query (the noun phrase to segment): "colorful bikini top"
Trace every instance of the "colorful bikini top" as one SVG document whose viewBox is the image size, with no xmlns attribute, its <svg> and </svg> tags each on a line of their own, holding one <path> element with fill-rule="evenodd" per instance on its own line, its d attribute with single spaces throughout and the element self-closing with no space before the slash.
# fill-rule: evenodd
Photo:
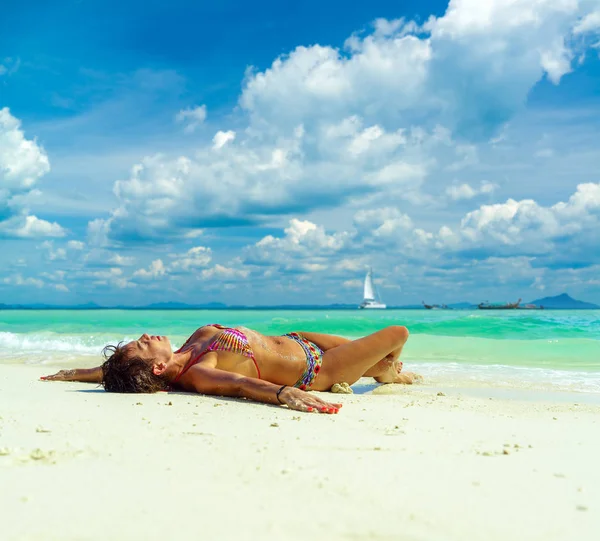
<svg viewBox="0 0 600 541">
<path fill-rule="evenodd" d="M 258 379 L 261 379 L 260 370 L 251 347 L 245 334 L 238 329 L 225 327 L 219 324 L 210 324 L 203 327 L 214 327 L 222 331 L 217 334 L 215 339 L 210 343 L 209 347 L 194 358 L 186 365 L 173 381 L 173 383 L 177 382 L 191 367 L 198 363 L 203 356 L 210 352 L 217 351 L 225 351 L 239 354 L 251 358 L 253 361 L 257 371 Z M 179 353 L 187 345 L 191 338 L 191 335 L 182 347 L 178 349 L 175 353 Z"/>
</svg>

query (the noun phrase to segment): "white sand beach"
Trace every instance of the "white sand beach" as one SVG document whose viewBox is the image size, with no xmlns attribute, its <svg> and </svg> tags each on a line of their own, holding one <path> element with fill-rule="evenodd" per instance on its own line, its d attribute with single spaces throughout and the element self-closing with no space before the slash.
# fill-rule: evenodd
<svg viewBox="0 0 600 541">
<path fill-rule="evenodd" d="M 382 386 L 366 394 L 329 395 L 345 403 L 339 416 L 307 414 L 250 402 L 187 394 L 109 395 L 93 384 L 41 382 L 37 379 L 48 371 L 39 366 L 4 365 L 0 367 L 0 499 L 3 540 L 144 540 L 185 539 L 222 540 L 467 540 L 596 540 L 600 538 L 600 407 L 584 395 L 520 393 L 506 398 L 490 389 L 468 394 L 458 389 L 440 389 L 427 386 Z"/>
</svg>

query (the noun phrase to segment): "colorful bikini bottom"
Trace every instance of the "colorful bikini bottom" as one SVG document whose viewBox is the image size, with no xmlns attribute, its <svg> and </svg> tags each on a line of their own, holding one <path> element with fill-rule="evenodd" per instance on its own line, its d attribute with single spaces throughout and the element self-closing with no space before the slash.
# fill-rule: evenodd
<svg viewBox="0 0 600 541">
<path fill-rule="evenodd" d="M 322 362 L 323 351 L 317 346 L 297 333 L 294 332 L 283 335 L 297 341 L 303 349 L 305 353 L 307 361 L 307 366 L 305 371 L 294 385 L 296 387 L 302 390 L 309 390 L 321 368 Z"/>
</svg>

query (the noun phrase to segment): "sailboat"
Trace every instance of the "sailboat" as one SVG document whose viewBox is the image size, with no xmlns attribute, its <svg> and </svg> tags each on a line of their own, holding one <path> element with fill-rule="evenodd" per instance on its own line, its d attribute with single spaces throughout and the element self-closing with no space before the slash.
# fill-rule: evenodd
<svg viewBox="0 0 600 541">
<path fill-rule="evenodd" d="M 364 299 L 359 308 L 362 309 L 386 309 L 386 305 L 376 300 L 375 290 L 372 275 L 372 269 L 369 269 L 365 278 L 364 287 Z"/>
</svg>

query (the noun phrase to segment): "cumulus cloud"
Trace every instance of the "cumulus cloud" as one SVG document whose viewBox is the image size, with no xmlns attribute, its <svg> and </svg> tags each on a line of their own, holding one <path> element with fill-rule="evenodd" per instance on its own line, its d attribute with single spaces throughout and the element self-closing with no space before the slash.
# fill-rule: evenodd
<svg viewBox="0 0 600 541">
<path fill-rule="evenodd" d="M 55 248 L 52 241 L 46 241 L 42 243 L 41 248 L 46 250 L 47 256 L 49 261 L 61 260 L 65 260 L 67 254 L 65 248 Z"/>
<path fill-rule="evenodd" d="M 123 270 L 120 268 L 112 267 L 107 269 L 92 271 L 86 270 L 76 273 L 75 279 L 84 279 L 87 283 L 91 281 L 91 285 L 96 286 L 102 286 L 121 289 L 132 288 L 137 287 L 137 284 L 128 280 L 127 278 L 123 276 Z"/>
<path fill-rule="evenodd" d="M 576 35 L 589 33 L 596 32 L 600 32 L 600 9 L 599 9 L 582 17 L 580 21 L 576 25 L 574 29 L 574 34 Z"/>
<path fill-rule="evenodd" d="M 425 273 L 431 286 L 446 287 L 460 275 L 467 285 L 466 273 L 475 265 L 478 269 L 476 278 L 487 282 L 485 272 L 493 272 L 493 276 L 506 283 L 519 276 L 537 290 L 547 285 L 543 267 L 547 265 L 559 268 L 565 266 L 589 267 L 600 263 L 600 254 L 597 249 L 597 232 L 600 228 L 600 183 L 580 184 L 567 201 L 544 207 L 533 200 L 508 200 L 504 203 L 483 205 L 467 213 L 457 226 L 443 226 L 436 230 L 420 227 L 407 215 L 392 207 L 357 211 L 350 230 L 327 233 L 323 227 L 312 222 L 293 219 L 281 236 L 269 235 L 244 250 L 244 263 L 265 266 L 280 272 L 301 272 L 309 274 L 326 270 L 328 277 L 337 276 L 346 288 L 356 288 L 356 274 L 375 261 L 388 261 L 399 256 L 401 261 L 410 261 L 410 268 L 398 267 L 393 274 L 398 280 L 407 274 Z M 386 285 L 395 285 L 387 280 Z"/>
<path fill-rule="evenodd" d="M 0 179 L 2 188 L 16 191 L 30 189 L 40 177 L 47 173 L 50 169 L 49 161 L 44 149 L 38 146 L 37 142 L 26 139 L 21 127 L 21 122 L 10 114 L 9 108 L 0 109 Z"/>
<path fill-rule="evenodd" d="M 445 226 L 432 240 L 437 242 L 438 248 L 454 250 L 471 250 L 477 248 L 484 248 L 498 253 L 523 254 L 535 254 L 559 260 L 564 257 L 592 262 L 597 258 L 597 232 L 600 225 L 600 184 L 592 183 L 579 184 L 576 190 L 566 202 L 559 202 L 547 208 L 530 199 L 517 201 L 512 198 L 501 204 L 483 205 L 477 209 L 466 214 L 455 231 Z"/>
<path fill-rule="evenodd" d="M 402 201 L 423 205 L 429 200 L 422 190 L 435 171 L 455 171 L 477 164 L 476 142 L 489 141 L 524 106 L 528 93 L 544 76 L 556 83 L 572 69 L 572 60 L 587 44 L 572 37 L 593 25 L 592 3 L 569 0 L 489 0 L 451 0 L 443 17 L 431 17 L 423 26 L 407 20 L 376 20 L 371 32 L 352 35 L 341 50 L 330 46 L 301 46 L 275 60 L 266 71 L 248 71 L 238 103 L 247 120 L 247 128 L 237 133 L 220 129 L 211 141 L 191 156 L 149 155 L 133 168 L 129 178 L 114 183 L 118 206 L 109 216 L 89 223 L 89 240 L 99 245 L 121 240 L 168 240 L 189 235 L 200 227 L 260 223 L 275 215 L 288 215 L 300 209 L 330 208 L 364 196 L 381 194 L 398 205 Z M 491 184 L 476 188 L 467 183 L 449 190 L 450 198 L 467 199 L 489 192 Z M 177 118 L 193 129 L 207 117 L 204 105 L 179 112 Z"/>
<path fill-rule="evenodd" d="M 39 191 L 34 188 L 35 183 L 50 170 L 49 160 L 43 148 L 39 146 L 35 140 L 27 140 L 21 128 L 21 122 L 11 114 L 8 108 L 2 108 L 0 112 L 0 235 L 19 238 L 56 237 L 64 236 L 66 232 L 59 224 L 49 222 L 30 214 L 26 207 L 29 197 L 37 195 Z"/>
<path fill-rule="evenodd" d="M 323 227 L 306 220 L 299 220 L 295 218 L 289 221 L 289 226 L 285 228 L 283 237 L 275 237 L 271 235 L 264 237 L 254 245 L 245 249 L 244 259 L 246 263 L 262 265 L 281 264 L 289 268 L 305 265 L 304 269 L 310 271 L 323 269 L 312 265 L 321 265 L 320 258 L 337 252 L 343 248 L 347 233 L 328 235 Z"/>
<path fill-rule="evenodd" d="M 192 157 L 169 158 L 162 155 L 149 156 L 133 167 L 129 178 L 115 182 L 114 191 L 120 205 L 108 217 L 94 220 L 88 224 L 88 241 L 95 245 L 107 245 L 112 241 L 145 239 L 166 242 L 176 237 L 190 238 L 199 234 L 198 227 L 207 227 L 259 223 L 276 214 L 287 214 L 298 209 L 333 207 L 362 194 L 387 192 L 387 196 L 399 200 L 415 199 L 432 163 L 429 155 L 435 148 L 452 146 L 452 138 L 439 126 L 431 130 L 417 129 L 387 131 L 379 126 L 365 126 L 360 118 L 354 115 L 336 124 L 323 124 L 315 136 L 310 137 L 302 127 L 296 127 L 289 136 L 266 142 L 259 136 L 247 135 L 244 141 L 230 142 L 216 153 L 210 148 L 202 148 Z"/>
<path fill-rule="evenodd" d="M 447 196 L 454 201 L 471 199 L 479 195 L 485 195 L 493 193 L 497 187 L 495 184 L 483 181 L 479 187 L 473 188 L 467 183 L 449 186 L 446 190 Z"/>
<path fill-rule="evenodd" d="M 205 267 L 209 265 L 212 259 L 212 253 L 211 249 L 203 246 L 199 246 L 189 249 L 184 255 L 172 255 L 171 257 L 176 258 L 170 266 L 170 269 L 176 271 L 180 270 L 183 271 L 189 271 L 201 267 Z"/>
<path fill-rule="evenodd" d="M 161 259 L 156 260 L 152 261 L 148 269 L 140 269 L 134 272 L 132 276 L 143 279 L 152 279 L 164 276 L 168 272 Z"/>
<path fill-rule="evenodd" d="M 135 262 L 135 257 L 131 256 L 123 256 L 119 254 L 115 254 L 107 260 L 109 265 L 124 266 L 132 266 Z"/>
<path fill-rule="evenodd" d="M 397 208 L 385 207 L 358 211 L 354 217 L 354 224 L 357 231 L 364 239 L 377 239 L 395 237 L 411 232 L 414 227 L 413 223 L 410 217 L 400 212 Z"/>
<path fill-rule="evenodd" d="M 188 133 L 192 133 L 206 120 L 207 112 L 205 105 L 201 105 L 179 111 L 175 118 L 176 122 L 185 124 L 184 132 Z"/>
<path fill-rule="evenodd" d="M 581 17 L 588 15 L 589 3 L 566 0 L 490 0 L 483 3 L 478 0 L 452 0 L 442 18 L 431 17 L 423 27 L 406 25 L 398 21 L 377 20 L 375 33 L 349 38 L 344 51 L 322 46 L 298 47 L 288 55 L 276 59 L 267 71 L 249 74 L 239 104 L 250 113 L 255 123 L 280 124 L 284 121 L 291 125 L 323 119 L 342 119 L 349 110 L 364 111 L 369 121 L 415 120 L 429 114 L 448 127 L 470 136 L 489 135 L 523 106 L 529 90 L 546 74 L 555 84 L 570 70 L 574 52 L 567 43 Z"/>
<path fill-rule="evenodd" d="M 22 214 L 10 217 L 0 222 L 0 236 L 19 238 L 60 237 L 65 236 L 66 232 L 57 222 L 50 222 L 40 219 L 33 215 L 27 215 Z"/>
<path fill-rule="evenodd" d="M 67 246 L 69 249 L 81 251 L 85 248 L 85 243 L 81 241 L 72 240 L 67 242 Z"/>
<path fill-rule="evenodd" d="M 44 282 L 39 279 L 31 277 L 24 277 L 20 274 L 16 274 L 12 276 L 3 279 L 3 283 L 14 286 L 25 286 L 23 287 L 32 286 L 37 288 L 41 288 L 44 286 Z"/>
<path fill-rule="evenodd" d="M 230 131 L 218 131 L 213 138 L 213 149 L 217 150 L 223 147 L 229 142 L 233 141 L 236 135 L 234 131 L 228 130 Z"/>
<path fill-rule="evenodd" d="M 216 264 L 213 268 L 202 270 L 201 275 L 202 279 L 209 280 L 207 279 L 229 280 L 244 279 L 248 277 L 251 272 L 247 269 L 239 269 L 231 267 L 227 267 L 219 264 Z"/>
</svg>

